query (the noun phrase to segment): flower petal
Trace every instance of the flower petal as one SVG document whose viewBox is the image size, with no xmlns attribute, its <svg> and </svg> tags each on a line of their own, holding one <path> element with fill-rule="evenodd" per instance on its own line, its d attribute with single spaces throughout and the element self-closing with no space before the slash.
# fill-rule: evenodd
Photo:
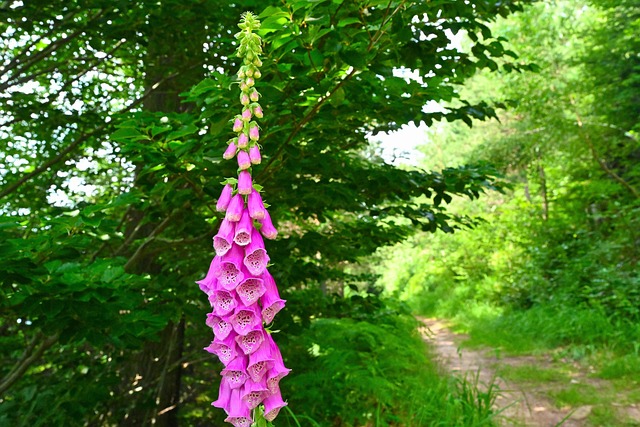
<svg viewBox="0 0 640 427">
<path fill-rule="evenodd" d="M 202 279 L 195 282 L 199 284 L 200 289 L 208 295 L 212 295 L 218 287 L 217 278 L 217 273 L 219 269 L 220 258 L 216 256 L 213 258 L 206 276 Z"/>
<path fill-rule="evenodd" d="M 260 324 L 260 326 L 251 331 L 245 335 L 239 335 L 235 337 L 236 341 L 242 352 L 246 355 L 250 354 L 257 350 L 264 340 L 264 332 Z"/>
<path fill-rule="evenodd" d="M 244 385 L 248 377 L 246 372 L 247 360 L 247 356 L 240 355 L 228 363 L 226 367 L 221 372 L 222 377 L 228 382 L 230 388 L 233 389 L 238 388 Z"/>
<path fill-rule="evenodd" d="M 248 379 L 244 384 L 240 395 L 242 400 L 245 401 L 249 409 L 253 409 L 259 405 L 265 398 L 271 394 L 271 393 L 266 386 L 266 382 L 264 381 L 255 382 L 250 379 Z"/>
<path fill-rule="evenodd" d="M 267 324 L 271 323 L 278 312 L 284 308 L 286 301 L 280 298 L 275 281 L 269 272 L 265 271 L 262 276 L 265 289 L 265 293 L 261 296 L 260 301 L 262 308 L 262 317 L 265 323 Z"/>
<path fill-rule="evenodd" d="M 252 190 L 252 178 L 250 173 L 246 170 L 242 170 L 238 176 L 238 184 L 237 188 L 239 194 L 246 195 L 250 194 Z"/>
<path fill-rule="evenodd" d="M 216 338 L 220 340 L 225 340 L 233 330 L 232 324 L 228 322 L 221 317 L 213 313 L 208 313 L 206 322 L 207 326 L 211 327 L 213 331 Z"/>
<path fill-rule="evenodd" d="M 227 148 L 223 154 L 223 158 L 226 160 L 232 159 L 235 155 L 237 150 L 237 147 L 235 143 L 235 139 L 229 143 L 229 144 Z"/>
<path fill-rule="evenodd" d="M 277 392 L 272 394 L 264 399 L 264 416 L 266 420 L 270 422 L 274 420 L 278 416 L 279 412 L 282 407 L 287 406 L 287 403 L 283 401 L 279 389 Z"/>
<path fill-rule="evenodd" d="M 239 169 L 244 170 L 250 168 L 252 163 L 249 155 L 250 154 L 243 150 L 240 150 L 237 155 L 237 160 Z"/>
<path fill-rule="evenodd" d="M 237 302 L 234 297 L 231 291 L 219 289 L 209 296 L 209 301 L 214 309 L 214 313 L 218 316 L 223 317 L 227 315 L 234 310 L 237 305 Z"/>
<path fill-rule="evenodd" d="M 212 406 L 223 409 L 228 412 L 230 407 L 231 389 L 229 384 L 224 377 L 222 379 L 220 385 L 218 398 L 216 401 L 212 402 Z"/>
<path fill-rule="evenodd" d="M 226 290 L 233 290 L 244 279 L 244 275 L 242 271 L 243 256 L 243 252 L 241 248 L 234 244 L 221 260 L 219 269 L 217 273 L 218 284 Z"/>
<path fill-rule="evenodd" d="M 254 277 L 248 277 L 245 274 L 245 279 L 237 286 L 236 291 L 238 296 L 244 305 L 249 306 L 256 303 L 264 294 L 266 290 L 262 279 Z"/>
<path fill-rule="evenodd" d="M 207 352 L 217 355 L 221 362 L 226 365 L 235 358 L 238 354 L 237 347 L 234 335 L 230 334 L 225 340 L 214 339 L 209 346 L 204 348 Z"/>
<path fill-rule="evenodd" d="M 249 215 L 249 211 L 245 209 L 240 220 L 235 228 L 235 232 L 233 240 L 236 244 L 240 246 L 244 246 L 248 245 L 251 241 L 251 232 L 253 228 L 253 223 L 251 218 Z"/>
<path fill-rule="evenodd" d="M 244 200 L 241 194 L 236 194 L 231 200 L 227 208 L 225 218 L 229 221 L 236 222 L 240 220 L 244 209 Z"/>
<path fill-rule="evenodd" d="M 275 360 L 272 355 L 271 347 L 267 339 L 263 341 L 259 348 L 249 355 L 249 362 L 246 371 L 249 376 L 253 381 L 257 382 L 262 380 L 269 369 L 273 368 Z"/>
<path fill-rule="evenodd" d="M 270 214 L 265 210 L 264 218 L 259 219 L 260 226 L 260 231 L 264 237 L 268 239 L 273 240 L 277 237 L 278 231 L 274 226 L 271 219 Z"/>
<path fill-rule="evenodd" d="M 253 422 L 250 411 L 245 401 L 240 398 L 240 389 L 232 389 L 231 392 L 229 409 L 227 412 L 228 416 L 224 421 L 230 423 L 235 427 L 250 427 Z"/>
<path fill-rule="evenodd" d="M 246 247 L 245 251 L 244 264 L 250 273 L 255 276 L 259 276 L 264 272 L 269 261 L 269 257 L 265 249 L 263 240 L 259 233 L 253 228 L 251 238 L 251 243 Z"/>
<path fill-rule="evenodd" d="M 225 212 L 231 200 L 233 188 L 230 184 L 226 184 L 223 189 L 219 198 L 216 204 L 216 210 L 219 212 Z"/>
<path fill-rule="evenodd" d="M 253 164 L 260 164 L 261 162 L 261 155 L 260 150 L 257 144 L 250 147 L 249 154 L 250 162 Z"/>
<path fill-rule="evenodd" d="M 236 307 L 233 315 L 229 319 L 233 329 L 238 335 L 245 335 L 262 324 L 262 320 L 258 310 L 260 309 L 255 305 L 240 305 Z"/>
<path fill-rule="evenodd" d="M 248 195 L 247 208 L 248 206 L 249 216 L 253 219 L 260 220 L 264 218 L 266 210 L 264 206 L 263 202 L 259 193 L 255 189 Z"/>
<path fill-rule="evenodd" d="M 235 232 L 235 223 L 224 219 L 221 224 L 217 234 L 213 237 L 213 246 L 215 251 L 218 256 L 223 256 L 231 249 Z"/>
</svg>

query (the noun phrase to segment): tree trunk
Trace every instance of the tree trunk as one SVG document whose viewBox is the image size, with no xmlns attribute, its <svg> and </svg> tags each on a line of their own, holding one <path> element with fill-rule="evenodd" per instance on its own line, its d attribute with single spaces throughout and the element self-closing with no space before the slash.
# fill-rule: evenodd
<svg viewBox="0 0 640 427">
<path fill-rule="evenodd" d="M 549 219 L 549 204 L 548 195 L 547 182 L 546 175 L 544 167 L 542 163 L 542 159 L 539 150 L 538 153 L 538 172 L 540 180 L 540 187 L 542 199 L 542 217 L 545 222 Z"/>
<path fill-rule="evenodd" d="M 189 11 L 188 6 L 163 3 L 149 16 L 148 49 L 145 62 L 146 90 L 153 90 L 144 103 L 144 110 L 151 112 L 178 113 L 187 111 L 190 106 L 181 102 L 179 94 L 188 90 L 202 79 L 205 56 L 202 46 L 206 39 L 204 18 L 195 10 Z M 170 321 L 159 335 L 157 342 L 148 342 L 132 359 L 123 385 L 126 392 L 133 390 L 131 397 L 135 400 L 119 424 L 124 427 L 156 426 L 163 427 L 177 427 L 182 370 L 181 361 L 184 344 L 185 320 L 183 314 L 178 322 Z M 132 208 L 127 216 L 127 224 L 125 236 L 139 242 L 150 234 L 159 225 L 160 221 L 139 226 L 144 220 L 146 213 Z M 131 273 L 157 275 L 161 273 L 161 266 L 156 263 L 157 255 L 145 255 L 144 251 L 127 267 Z M 165 77 L 177 73 L 178 77 L 157 84 Z M 154 179 L 148 175 L 141 180 Z M 154 205 L 153 210 L 163 209 Z M 145 184 L 136 180 L 141 185 Z"/>
</svg>

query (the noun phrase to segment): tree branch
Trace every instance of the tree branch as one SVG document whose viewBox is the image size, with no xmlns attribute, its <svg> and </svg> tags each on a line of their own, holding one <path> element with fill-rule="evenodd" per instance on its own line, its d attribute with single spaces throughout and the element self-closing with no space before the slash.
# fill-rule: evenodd
<svg viewBox="0 0 640 427">
<path fill-rule="evenodd" d="M 285 148 L 302 128 L 306 124 L 311 120 L 328 99 L 329 99 L 349 80 L 354 76 L 357 70 L 354 66 L 349 72 L 326 96 L 321 97 L 309 112 L 305 115 L 301 121 L 297 123 L 285 141 L 277 148 L 275 153 L 266 164 L 264 168 L 257 174 L 256 179 L 263 179 L 268 176 L 269 169 Z M 390 1 L 383 17 L 382 22 L 375 34 L 371 37 L 367 48 L 367 52 L 371 51 L 376 43 L 379 41 L 383 34 L 384 27 L 391 21 L 393 17 L 401 8 L 406 3 L 403 0 L 390 14 L 389 12 L 392 2 Z"/>
<path fill-rule="evenodd" d="M 31 341 L 20 359 L 8 374 L 4 377 L 0 383 L 0 395 L 2 395 L 14 384 L 19 380 L 29 367 L 41 357 L 47 349 L 57 342 L 59 334 L 47 337 L 36 349 L 37 341 L 42 338 L 42 334 L 38 333 Z"/>
<path fill-rule="evenodd" d="M 576 109 L 574 113 L 576 117 L 577 124 L 580 130 L 580 134 L 588 146 L 595 161 L 598 163 L 602 170 L 632 193 L 636 198 L 640 199 L 640 193 L 636 189 L 613 170 L 607 166 L 605 162 L 600 157 L 595 146 L 591 140 L 589 134 L 584 131 L 582 120 Z M 575 108 L 575 103 L 572 98 L 571 102 Z"/>
<path fill-rule="evenodd" d="M 14 59 L 10 65 L 12 70 L 17 68 L 16 73 L 18 75 L 23 73 L 36 63 L 54 51 L 67 44 L 74 39 L 82 34 L 86 29 L 86 27 L 81 27 L 73 33 L 65 38 L 60 38 L 49 45 L 44 49 L 30 56 L 28 60 L 24 62 L 17 61 Z M 106 13 L 108 9 L 102 9 L 87 21 L 87 24 L 89 24 Z M 8 85 L 11 86 L 11 76 L 3 85 L 4 86 Z M 5 69 L 4 71 L 0 76 L 6 75 L 9 70 Z"/>
<path fill-rule="evenodd" d="M 45 38 L 49 38 L 59 27 L 54 25 L 44 34 L 28 43 L 21 52 L 14 56 L 12 60 L 7 64 L 3 67 L 3 71 L 0 75 L 0 77 L 4 75 L 18 66 L 22 57 L 26 56 L 30 49 Z M 64 24 L 66 20 L 67 21 L 75 16 L 79 12 L 77 10 L 66 14 L 60 22 L 60 24 Z"/>
<path fill-rule="evenodd" d="M 128 260 L 124 267 L 125 271 L 130 271 L 130 269 L 139 258 L 141 257 L 146 246 L 156 239 L 157 236 L 168 227 L 172 219 L 179 213 L 183 210 L 189 207 L 190 202 L 186 202 L 180 209 L 176 209 L 171 213 L 159 224 L 155 228 L 136 250 L 132 256 Z"/>
<path fill-rule="evenodd" d="M 107 127 L 107 123 L 104 123 L 90 132 L 83 134 L 76 140 L 54 157 L 48 160 L 29 173 L 23 176 L 0 191 L 0 200 L 15 191 L 28 181 L 44 172 L 54 165 L 65 159 L 67 155 L 73 151 L 82 143 L 91 137 L 99 133 Z M 194 67 L 195 64 L 185 69 L 165 77 L 161 79 L 154 84 L 140 97 L 124 108 L 114 113 L 113 115 L 125 113 L 133 109 L 139 105 L 149 96 L 163 84 L 168 81 L 178 76 Z"/>
</svg>

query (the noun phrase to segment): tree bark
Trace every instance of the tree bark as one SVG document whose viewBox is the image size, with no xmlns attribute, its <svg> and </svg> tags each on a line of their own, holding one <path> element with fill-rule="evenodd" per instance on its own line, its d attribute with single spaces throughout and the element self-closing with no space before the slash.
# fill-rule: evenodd
<svg viewBox="0 0 640 427">
<path fill-rule="evenodd" d="M 181 102 L 179 94 L 188 90 L 202 79 L 205 56 L 202 46 L 206 39 L 205 21 L 201 14 L 184 12 L 188 6 L 164 3 L 149 16 L 148 48 L 145 64 L 145 85 L 150 94 L 144 101 L 143 109 L 150 112 L 179 113 L 187 111 L 191 106 Z M 123 383 L 124 392 L 134 389 L 135 400 L 120 423 L 123 427 L 153 426 L 158 427 L 175 427 L 179 425 L 178 412 L 180 405 L 185 323 L 184 314 L 178 320 L 169 322 L 159 335 L 157 342 L 147 342 L 139 353 L 132 359 Z M 129 244 L 120 250 L 130 257 L 126 267 L 127 271 L 139 274 L 149 274 L 153 277 L 161 273 L 161 266 L 157 264 L 157 253 L 148 253 L 146 242 L 164 231 L 170 224 L 180 220 L 179 211 L 163 212 L 163 206 L 151 206 L 154 213 L 162 212 L 165 218 L 144 224 L 145 218 L 157 217 L 146 212 L 134 209 L 130 209 L 125 227 L 125 239 Z M 180 75 L 179 79 L 165 80 L 159 87 L 156 83 L 165 77 L 176 73 Z M 145 180 L 154 178 L 150 174 L 135 181 L 139 185 L 144 186 Z M 184 29 L 188 34 L 176 33 L 175 29 Z"/>
</svg>

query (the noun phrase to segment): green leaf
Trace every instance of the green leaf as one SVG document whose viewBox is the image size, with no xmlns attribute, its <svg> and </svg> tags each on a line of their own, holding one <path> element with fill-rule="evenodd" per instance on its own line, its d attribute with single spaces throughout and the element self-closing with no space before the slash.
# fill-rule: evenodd
<svg viewBox="0 0 640 427">
<path fill-rule="evenodd" d="M 182 138 L 186 136 L 191 135 L 197 132 L 199 129 L 198 127 L 192 124 L 188 124 L 177 130 L 172 132 L 166 137 L 166 141 L 170 141 Z"/>
</svg>

